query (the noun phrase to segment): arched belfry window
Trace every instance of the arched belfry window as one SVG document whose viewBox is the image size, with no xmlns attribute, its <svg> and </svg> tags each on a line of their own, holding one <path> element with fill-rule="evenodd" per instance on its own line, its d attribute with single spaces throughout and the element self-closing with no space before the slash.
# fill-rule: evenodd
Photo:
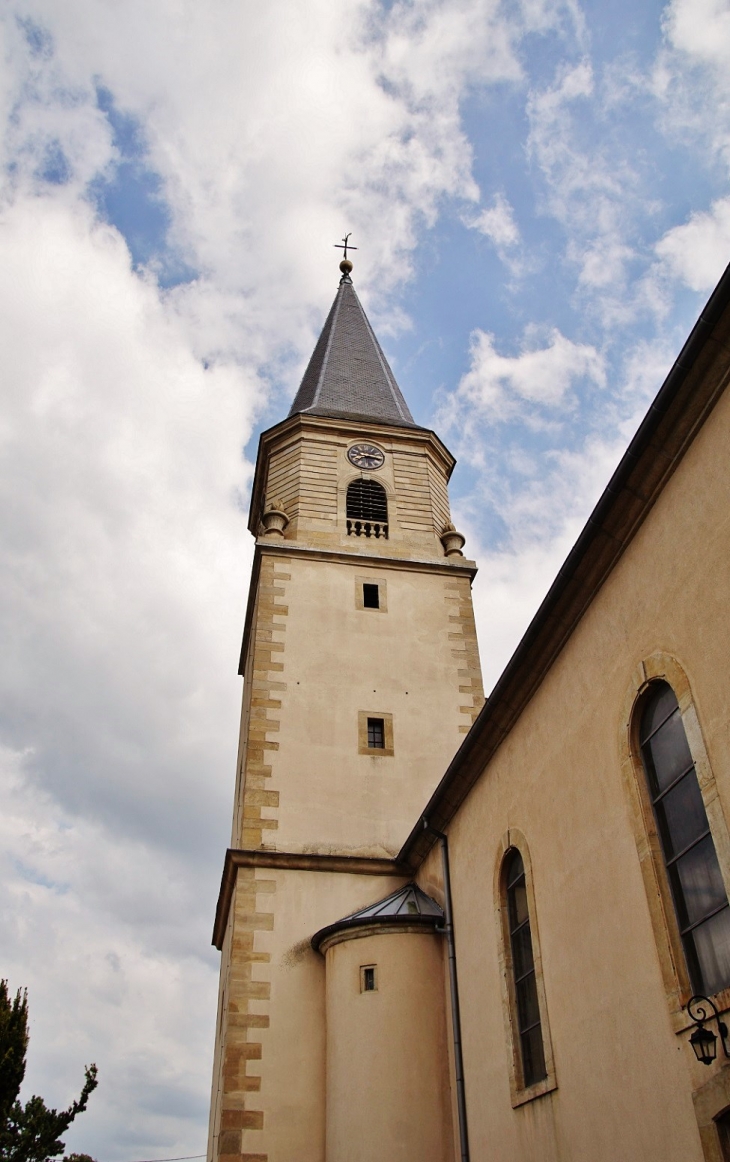
<svg viewBox="0 0 730 1162">
<path fill-rule="evenodd" d="M 640 727 L 640 747 L 664 859 L 692 986 L 695 992 L 712 994 L 730 985 L 730 908 L 705 807 L 676 696 L 667 682 L 657 681 L 651 688 L 641 714 Z"/>
<path fill-rule="evenodd" d="M 350 483 L 347 489 L 346 502 L 347 532 L 351 535 L 388 538 L 388 524 L 387 497 L 384 487 L 376 481 L 357 479 Z"/>
<path fill-rule="evenodd" d="M 519 1051 L 522 1088 L 527 1088 L 546 1078 L 547 1074 L 529 910 L 525 868 L 522 856 L 515 847 L 506 854 L 503 872 L 510 946 L 512 997 L 514 1007 L 515 1041 Z"/>
</svg>

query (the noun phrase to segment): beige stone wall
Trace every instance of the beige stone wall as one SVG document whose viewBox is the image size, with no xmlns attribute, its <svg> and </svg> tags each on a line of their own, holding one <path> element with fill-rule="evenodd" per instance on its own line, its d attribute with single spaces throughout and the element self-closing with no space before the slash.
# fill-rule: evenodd
<svg viewBox="0 0 730 1162">
<path fill-rule="evenodd" d="M 255 598 L 252 627 L 245 667 L 242 714 L 232 836 L 232 847 L 275 847 L 276 811 L 279 801 L 279 791 L 271 786 L 273 760 L 279 747 L 278 736 L 283 696 L 287 688 L 284 673 L 283 650 L 288 608 L 285 600 L 287 583 L 291 581 L 290 560 L 286 557 L 268 555 L 261 561 Z"/>
<path fill-rule="evenodd" d="M 631 545 L 449 828 L 472 1158 L 499 1158 L 501 1162 L 551 1162 L 555 1160 L 690 1162 L 719 1157 L 711 1118 L 730 1102 L 725 1060 L 710 1069 L 694 1062 L 685 1021 L 677 1019 L 677 999 L 684 985 L 672 966 L 671 941 L 655 929 L 661 901 L 641 869 L 651 853 L 626 773 L 631 706 L 654 657 L 674 658 L 685 675 L 698 728 L 688 719 L 691 738 L 702 740 L 714 783 L 700 774 L 715 817 L 724 816 L 715 841 L 722 844 L 730 809 L 730 620 L 728 614 L 730 543 L 730 397 L 725 396 L 708 420 Z M 557 1089 L 515 1108 L 510 1087 L 510 1040 L 506 1031 L 496 867 L 508 828 L 520 831 L 529 847 L 547 1014 L 549 1018 Z M 419 878 L 428 891 L 440 877 L 438 853 L 433 850 Z M 704 1156 L 697 1121 L 703 1126 Z"/>
<path fill-rule="evenodd" d="M 256 625 L 252 635 L 252 691 L 248 742 L 242 753 L 246 774 L 242 791 L 243 813 L 234 846 L 383 856 L 396 853 L 483 702 L 468 575 L 444 563 L 440 571 L 426 571 L 364 559 L 325 561 L 304 555 L 270 556 L 263 552 Z M 393 754 L 360 753 L 359 715 L 392 715 Z M 366 577 L 387 586 L 387 611 L 358 608 L 356 586 Z"/>
<path fill-rule="evenodd" d="M 453 461 L 438 440 L 426 431 L 299 417 L 296 422 L 271 436 L 265 447 L 260 495 L 253 505 L 277 502 L 290 519 L 284 535 L 287 541 L 320 547 L 390 556 L 414 556 L 441 559 L 445 555 L 439 537 L 450 518 L 447 484 Z M 385 488 L 388 499 L 388 540 L 369 539 L 365 549 L 363 539 L 347 533 L 346 518 L 346 493 L 349 482 L 360 478 L 376 480 Z M 346 459 L 349 446 L 365 441 L 382 449 L 386 461 L 380 469 L 363 473 Z"/>
<path fill-rule="evenodd" d="M 325 959 L 311 949 L 310 940 L 316 930 L 387 895 L 403 883 L 403 879 L 338 873 L 240 868 L 229 924 L 228 947 L 224 948 L 222 980 L 223 1012 L 219 1040 L 222 1067 L 214 1077 L 214 1111 L 209 1156 L 225 1162 L 325 1162 Z"/>
<path fill-rule="evenodd" d="M 367 935 L 333 944 L 326 952 L 327 1106 L 326 1158 L 342 1162 L 451 1162 L 453 1152 L 446 1024 L 443 1000 L 443 938 L 422 930 L 402 932 L 382 928 Z M 361 966 L 374 966 L 377 988 L 373 991 L 361 992 Z"/>
<path fill-rule="evenodd" d="M 481 707 L 483 696 L 470 589 L 473 564 L 462 557 L 446 558 L 439 536 L 449 519 L 447 479 L 454 461 L 430 433 L 300 419 L 275 432 L 260 459 L 254 504 L 276 500 L 289 517 L 284 537 L 262 534 L 257 547 L 257 575 L 247 651 L 232 846 L 255 850 L 382 857 L 396 853 Z M 210 1155 L 218 1162 L 325 1162 L 325 960 L 308 945 L 314 931 L 387 894 L 404 881 L 376 876 L 239 868 L 223 954 Z M 385 451 L 385 466 L 374 475 L 388 491 L 389 539 L 347 536 L 345 500 L 348 483 L 361 475 L 346 459 L 347 447 L 360 439 L 375 443 Z M 424 946 L 429 970 L 414 994 L 436 1007 L 422 1037 L 439 1040 L 438 1063 L 422 1058 L 413 1066 L 414 1093 L 420 1069 L 429 1085 L 447 1083 L 440 945 L 434 937 L 412 936 L 406 962 Z M 384 718 L 388 745 L 382 754 L 361 752 L 367 715 Z M 381 585 L 382 608 L 364 608 L 362 585 L 366 580 Z M 393 996 L 403 996 L 407 980 L 392 965 Z M 384 1075 L 395 1092 L 403 1078 L 386 1062 Z M 435 1143 L 449 1133 L 447 1112 L 439 1116 Z M 451 1158 L 435 1147 L 422 1157 Z"/>
</svg>

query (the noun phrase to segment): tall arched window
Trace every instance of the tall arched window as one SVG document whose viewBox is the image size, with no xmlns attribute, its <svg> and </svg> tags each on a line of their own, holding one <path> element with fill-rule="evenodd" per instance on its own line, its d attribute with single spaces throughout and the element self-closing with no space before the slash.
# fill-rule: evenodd
<svg viewBox="0 0 730 1162">
<path fill-rule="evenodd" d="M 640 729 L 640 746 L 661 845 L 692 986 L 695 992 L 711 994 L 730 985 L 730 907 L 693 761 L 675 693 L 665 681 L 657 681 L 651 688 L 641 716 Z"/>
<path fill-rule="evenodd" d="M 347 535 L 383 537 L 387 539 L 388 531 L 387 497 L 384 487 L 376 481 L 357 479 L 348 484 L 346 499 Z"/>
<path fill-rule="evenodd" d="M 517 1041 L 519 1045 L 522 1087 L 527 1088 L 546 1078 L 547 1074 L 531 932 L 524 862 L 519 851 L 514 847 L 505 857 L 504 874 L 511 958 L 512 992 L 516 1009 Z"/>
</svg>

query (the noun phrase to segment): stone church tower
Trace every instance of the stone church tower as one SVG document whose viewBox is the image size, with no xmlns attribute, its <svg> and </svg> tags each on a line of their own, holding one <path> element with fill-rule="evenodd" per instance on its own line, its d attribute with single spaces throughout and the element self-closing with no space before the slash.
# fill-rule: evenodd
<svg viewBox="0 0 730 1162">
<path fill-rule="evenodd" d="M 447 486 L 455 461 L 435 433 L 416 425 L 354 290 L 346 258 L 337 294 L 288 417 L 261 435 L 248 525 L 257 542 L 240 662 L 244 688 L 231 849 L 227 852 L 214 936 L 222 956 L 209 1152 L 210 1162 L 352 1162 L 448 1160 L 454 1154 L 442 939 L 434 932 L 441 919 L 439 904 L 410 882 L 396 855 L 479 711 L 483 696 L 470 589 L 476 566 L 462 555 L 463 538 L 451 526 Z"/>
</svg>

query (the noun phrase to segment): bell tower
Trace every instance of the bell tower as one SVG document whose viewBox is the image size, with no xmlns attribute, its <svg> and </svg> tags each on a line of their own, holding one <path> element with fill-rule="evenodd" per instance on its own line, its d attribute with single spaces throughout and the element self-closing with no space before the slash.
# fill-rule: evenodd
<svg viewBox="0 0 730 1162">
<path fill-rule="evenodd" d="M 436 434 L 415 423 L 351 283 L 352 263 L 344 258 L 340 286 L 288 417 L 261 435 L 249 519 L 256 546 L 240 664 L 244 687 L 231 847 L 226 857 L 213 938 L 222 956 L 209 1149 L 211 1162 L 336 1162 L 343 1150 L 332 1144 L 332 1126 L 347 1126 L 346 1110 L 333 1108 L 327 1068 L 336 1055 L 327 1042 L 329 997 L 323 950 L 311 939 L 321 930 L 407 886 L 397 854 L 483 703 L 483 695 L 470 589 L 476 568 L 461 552 L 465 540 L 451 525 L 447 486 L 455 461 Z M 427 1130 L 434 1144 L 415 1151 L 421 1158 L 450 1159 L 447 1064 L 442 1061 L 430 1081 L 439 1124 Z M 374 1160 L 382 1146 L 373 1138 L 347 1156 Z M 355 992 L 372 980 L 356 969 L 351 983 Z M 440 958 L 432 949 L 416 961 L 432 967 Z M 436 941 L 432 926 L 418 928 L 420 940 Z M 412 1138 L 402 1158 L 416 1157 Z M 402 1157 L 390 1142 L 391 1158 Z"/>
</svg>

